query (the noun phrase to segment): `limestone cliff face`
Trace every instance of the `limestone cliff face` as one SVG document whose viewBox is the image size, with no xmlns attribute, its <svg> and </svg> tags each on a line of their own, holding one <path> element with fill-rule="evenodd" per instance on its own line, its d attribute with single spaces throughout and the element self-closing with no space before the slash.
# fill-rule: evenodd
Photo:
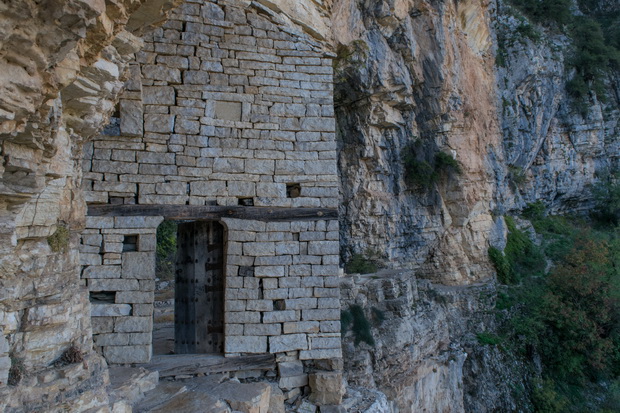
<svg viewBox="0 0 620 413">
<path fill-rule="evenodd" d="M 566 91 L 566 85 L 572 75 L 568 63 L 571 54 L 570 39 L 552 30 L 541 27 L 534 29 L 540 32 L 540 39 L 533 39 L 521 34 L 524 23 L 516 17 L 520 14 L 512 8 L 507 0 L 499 1 L 497 28 L 499 63 L 497 73 L 498 108 L 501 118 L 505 162 L 495 163 L 495 174 L 498 178 L 498 203 L 507 209 L 523 207 L 525 204 L 541 200 L 554 212 L 582 210 L 591 205 L 590 184 L 596 181 L 600 173 L 618 168 L 618 159 L 620 152 L 619 134 L 620 104 L 620 87 L 616 75 L 610 75 L 606 81 L 607 99 L 605 104 L 592 93 L 584 104 L 588 107 L 588 114 L 582 114 Z M 619 8 L 616 2 L 601 5 L 608 11 Z"/>
<path fill-rule="evenodd" d="M 491 272 L 486 262 L 486 244 L 492 221 L 490 213 L 494 187 L 489 156 L 491 148 L 500 148 L 500 134 L 496 109 L 495 84 L 489 4 L 475 0 L 454 2 L 341 0 L 334 3 L 332 17 L 334 36 L 338 49 L 335 101 L 339 129 L 342 206 L 341 211 L 341 238 L 348 254 L 375 251 L 382 255 L 386 266 L 418 268 L 418 274 L 447 284 L 465 284 L 490 277 Z M 441 151 L 454 156 L 461 166 L 461 175 L 441 178 L 430 190 L 417 191 L 407 187 L 404 180 L 403 159 L 405 148 L 418 139 L 421 151 L 432 154 Z"/>
<path fill-rule="evenodd" d="M 80 144 L 103 125 L 114 108 L 115 101 L 123 86 L 127 64 L 143 43 L 138 36 L 122 29 L 130 20 L 137 35 L 150 23 L 163 19 L 163 12 L 174 3 L 166 1 L 52 1 L 41 2 L 29 1 L 4 2 L 0 7 L 0 143 L 2 158 L 0 169 L 0 326 L 0 410 L 8 412 L 61 409 L 80 411 L 107 403 L 105 362 L 93 353 L 88 295 L 79 282 L 80 262 L 77 247 L 85 213 L 83 197 L 80 191 Z M 72 346 L 82 354 L 84 363 L 64 365 L 56 361 Z"/>
<path fill-rule="evenodd" d="M 523 364 L 493 346 L 481 344 L 477 339 L 477 334 L 494 330 L 494 316 L 490 310 L 494 305 L 494 287 L 491 283 L 468 286 L 443 286 L 418 279 L 409 271 L 392 271 L 378 272 L 377 277 L 357 276 L 342 282 L 342 310 L 353 313 L 355 305 L 363 312 L 370 325 L 369 333 L 373 338 L 373 343 L 361 340 L 360 327 L 354 325 L 344 337 L 345 368 L 349 385 L 377 389 L 383 392 L 392 403 L 392 411 L 407 412 L 500 412 L 528 411 L 527 392 L 515 395 L 513 389 L 526 387 L 527 370 Z"/>
</svg>

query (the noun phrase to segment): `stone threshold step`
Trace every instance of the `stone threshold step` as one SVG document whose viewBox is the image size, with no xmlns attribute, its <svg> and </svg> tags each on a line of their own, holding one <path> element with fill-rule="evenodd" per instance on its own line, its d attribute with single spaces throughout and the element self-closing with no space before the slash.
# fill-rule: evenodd
<svg viewBox="0 0 620 413">
<path fill-rule="evenodd" d="M 252 370 L 275 370 L 276 366 L 275 361 L 275 356 L 271 354 L 230 357 L 225 357 L 221 355 L 207 354 L 182 354 L 178 355 L 158 355 L 153 357 L 150 363 L 138 365 L 151 371 L 158 371 L 161 378 L 186 375 L 207 374 L 211 374 Z"/>
</svg>

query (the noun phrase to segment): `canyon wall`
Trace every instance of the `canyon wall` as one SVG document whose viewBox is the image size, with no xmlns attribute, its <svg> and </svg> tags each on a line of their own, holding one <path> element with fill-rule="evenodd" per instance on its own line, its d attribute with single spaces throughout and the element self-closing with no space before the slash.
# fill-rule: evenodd
<svg viewBox="0 0 620 413">
<path fill-rule="evenodd" d="M 124 82 L 126 64 L 143 45 L 139 36 L 145 27 L 162 19 L 174 3 L 166 1 L 129 1 L 53 1 L 39 2 L 29 1 L 5 2 L 0 6 L 0 85 L 0 141 L 2 154 L 0 190 L 0 312 L 0 410 L 8 412 L 68 410 L 79 411 L 106 404 L 107 369 L 104 360 L 93 352 L 88 296 L 79 280 L 80 265 L 77 245 L 85 214 L 85 205 L 80 189 L 80 155 L 82 142 L 102 126 L 113 109 Z M 130 21 L 134 28 L 134 34 L 122 28 Z"/>
<path fill-rule="evenodd" d="M 522 207 L 529 203 L 541 201 L 553 212 L 585 211 L 592 206 L 591 184 L 610 172 L 617 171 L 619 154 L 620 87 L 616 72 L 605 75 L 606 97 L 597 96 L 591 91 L 583 101 L 577 101 L 568 94 L 566 85 L 575 73 L 570 69 L 572 40 L 554 27 L 531 26 L 507 0 L 499 2 L 496 27 L 498 42 L 497 78 L 498 106 L 502 128 L 504 160 L 497 154 L 494 168 L 498 183 L 497 199 L 499 206 L 505 210 Z M 606 12 L 617 11 L 619 6 L 609 3 Z M 580 109 L 583 104 L 587 110 Z"/>
<path fill-rule="evenodd" d="M 476 340 L 477 333 L 493 330 L 493 272 L 486 259 L 489 242 L 503 242 L 502 220 L 493 216 L 541 199 L 553 212 L 583 210 L 593 205 L 589 184 L 618 166 L 619 147 L 620 85 L 612 75 L 605 80 L 609 95 L 605 103 L 590 94 L 587 115 L 576 109 L 564 88 L 572 73 L 566 69 L 571 41 L 561 33 L 542 28 L 539 40 L 522 35 L 523 22 L 505 1 L 369 0 L 258 0 L 255 4 L 276 15 L 288 26 L 313 36 L 319 46 L 335 53 L 335 101 L 340 181 L 340 234 L 343 265 L 355 253 L 374 257 L 382 266 L 412 270 L 343 281 L 343 311 L 359 304 L 370 319 L 375 316 L 375 346 L 357 341 L 351 331 L 342 343 L 349 384 L 381 390 L 402 411 L 509 411 L 528 408 L 510 389 L 525 386 L 517 374 L 526 367 Z M 128 64 L 143 45 L 142 36 L 178 2 L 170 0 L 23 1 L 3 2 L 0 8 L 0 283 L 0 410 L 11 412 L 49 410 L 81 411 L 106 404 L 107 363 L 93 351 L 90 302 L 80 274 L 79 239 L 86 213 L 82 184 L 82 144 L 107 124 L 126 81 Z M 439 152 L 457 161 L 460 169 L 442 173 L 426 188 L 409 183 L 403 161 L 412 150 L 416 158 L 433 161 Z M 603 4 L 607 11 L 617 10 L 616 1 Z"/>
<path fill-rule="evenodd" d="M 353 253 L 379 255 L 386 267 L 414 268 L 424 277 L 448 284 L 465 284 L 488 278 L 492 275 L 486 259 L 487 240 L 493 221 L 490 211 L 494 185 L 489 152 L 502 153 L 496 102 L 493 44 L 489 5 L 476 0 L 452 2 L 414 1 L 389 1 L 375 2 L 344 0 L 335 2 L 332 15 L 334 37 L 337 46 L 335 104 L 339 130 L 341 189 L 341 233 L 346 261 Z M 412 146 L 417 156 L 432 161 L 439 151 L 454 158 L 460 166 L 460 174 L 454 173 L 442 177 L 428 188 L 413 188 L 405 183 L 404 156 Z"/>
</svg>

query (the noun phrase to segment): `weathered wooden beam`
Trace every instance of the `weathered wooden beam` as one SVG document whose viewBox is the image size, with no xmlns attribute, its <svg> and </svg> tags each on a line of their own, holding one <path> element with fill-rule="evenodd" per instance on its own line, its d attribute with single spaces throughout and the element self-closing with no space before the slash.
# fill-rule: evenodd
<svg viewBox="0 0 620 413">
<path fill-rule="evenodd" d="M 276 370 L 275 357 L 271 354 L 252 355 L 226 358 L 220 355 L 206 354 L 182 354 L 178 355 L 161 355 L 153 356 L 150 363 L 139 365 L 151 371 L 159 371 L 160 378 L 181 375 L 194 375 L 199 373 L 208 374 L 240 371 L 253 370 Z"/>
<path fill-rule="evenodd" d="M 227 206 L 203 206 L 181 205 L 88 205 L 88 216 L 162 216 L 167 219 L 190 220 L 218 220 L 222 218 L 232 218 L 265 221 L 315 220 L 324 219 L 338 219 L 338 211 L 334 208 L 293 208 L 271 207 Z"/>
</svg>

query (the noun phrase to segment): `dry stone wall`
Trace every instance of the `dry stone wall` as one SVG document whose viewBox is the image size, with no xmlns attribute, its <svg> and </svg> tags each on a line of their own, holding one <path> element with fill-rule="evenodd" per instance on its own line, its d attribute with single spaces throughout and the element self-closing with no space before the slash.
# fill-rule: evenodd
<svg viewBox="0 0 620 413">
<path fill-rule="evenodd" d="M 84 190 L 89 204 L 174 206 L 241 206 L 291 208 L 293 217 L 295 208 L 337 208 L 338 186 L 332 83 L 332 54 L 324 52 L 320 44 L 301 31 L 296 31 L 269 8 L 245 1 L 189 1 L 173 11 L 168 22 L 145 38 L 145 46 L 132 64 L 126 89 L 111 124 L 84 148 Z M 312 220 L 268 221 L 221 218 L 226 229 L 225 262 L 225 355 L 230 356 L 252 353 L 278 353 L 281 361 L 331 359 L 340 359 L 339 248 L 338 220 L 316 218 Z M 150 359 L 154 278 L 154 234 L 163 217 L 88 217 L 82 240 L 82 277 L 93 297 L 103 293 L 110 302 L 93 305 L 94 344 L 111 363 L 142 362 Z M 137 251 L 123 252 L 123 237 L 138 235 Z"/>
<path fill-rule="evenodd" d="M 79 167 L 81 143 L 96 131 L 106 120 L 123 85 L 126 66 L 143 43 L 138 36 L 122 29 L 139 6 L 156 20 L 163 19 L 162 10 L 171 5 L 170 1 L 49 1 L 45 2 L 19 1 L 0 4 L 0 368 L 0 410 L 8 412 L 70 410 L 81 411 L 107 404 L 107 370 L 104 360 L 92 350 L 90 307 L 86 289 L 80 286 L 78 244 L 85 211 L 80 185 L 81 172 Z M 154 20 L 135 18 L 136 27 L 144 28 Z M 68 359 L 67 353 L 79 355 Z"/>
</svg>

